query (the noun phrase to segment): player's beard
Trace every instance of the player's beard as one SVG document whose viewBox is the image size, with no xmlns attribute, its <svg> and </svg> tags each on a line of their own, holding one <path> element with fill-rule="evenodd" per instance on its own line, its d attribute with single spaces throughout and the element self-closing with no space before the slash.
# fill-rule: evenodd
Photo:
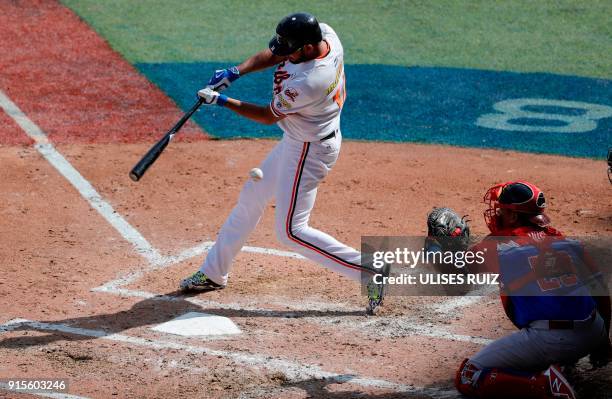
<svg viewBox="0 0 612 399">
<path fill-rule="evenodd" d="M 298 64 L 304 62 L 308 60 L 303 49 L 299 49 L 297 53 L 297 57 L 295 58 L 292 57 L 288 57 L 289 61 L 294 64 Z"/>
</svg>

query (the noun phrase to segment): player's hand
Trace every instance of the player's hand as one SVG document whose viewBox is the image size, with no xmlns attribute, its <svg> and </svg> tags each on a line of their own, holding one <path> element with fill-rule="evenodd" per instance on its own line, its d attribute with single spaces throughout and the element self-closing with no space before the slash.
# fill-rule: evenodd
<svg viewBox="0 0 612 399">
<path fill-rule="evenodd" d="M 216 70 L 214 74 L 210 79 L 208 83 L 207 88 L 220 92 L 225 89 L 229 87 L 233 81 L 237 80 L 240 76 L 239 70 L 235 66 L 230 68 L 220 70 Z"/>
<path fill-rule="evenodd" d="M 598 368 L 605 367 L 612 359 L 612 346 L 609 339 L 606 340 L 594 350 L 594 351 L 590 353 L 589 357 L 589 361 L 593 368 Z"/>
<path fill-rule="evenodd" d="M 227 102 L 227 96 L 219 93 L 213 90 L 207 87 L 198 91 L 198 96 L 203 99 L 205 104 L 210 105 L 216 104 L 222 106 Z"/>
</svg>

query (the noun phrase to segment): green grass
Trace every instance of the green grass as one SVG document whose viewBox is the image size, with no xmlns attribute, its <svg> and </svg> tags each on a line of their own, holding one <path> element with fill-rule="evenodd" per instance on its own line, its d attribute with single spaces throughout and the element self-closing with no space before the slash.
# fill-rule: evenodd
<svg viewBox="0 0 612 399">
<path fill-rule="evenodd" d="M 612 77 L 612 23 L 612 0 L 540 1 L 496 1 L 492 0 L 466 1 L 441 0 L 437 1 L 341 1 L 337 0 L 295 1 L 181 0 L 62 0 L 91 25 L 131 62 L 141 62 L 240 61 L 266 45 L 279 19 L 287 13 L 302 10 L 314 13 L 320 20 L 334 26 L 344 44 L 346 63 L 459 67 L 526 72 L 545 72 L 607 78 Z"/>
</svg>

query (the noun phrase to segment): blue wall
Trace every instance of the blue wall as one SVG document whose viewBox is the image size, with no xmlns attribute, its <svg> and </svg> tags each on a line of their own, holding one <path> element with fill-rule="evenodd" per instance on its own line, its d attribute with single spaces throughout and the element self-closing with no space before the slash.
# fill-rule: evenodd
<svg viewBox="0 0 612 399">
<path fill-rule="evenodd" d="M 344 138 L 364 140 L 435 143 L 474 147 L 494 148 L 585 157 L 603 158 L 612 142 L 612 81 L 607 80 L 539 73 L 517 73 L 448 68 L 409 67 L 376 65 L 346 65 L 347 99 L 342 116 L 342 129 Z M 554 106 L 527 106 L 525 111 L 559 114 L 576 118 L 584 126 L 590 124 L 590 131 L 567 133 L 536 131 L 511 131 L 479 126 L 475 122 L 485 114 L 500 113 L 492 108 L 498 101 L 521 98 L 558 100 L 589 103 L 606 107 L 591 120 L 585 109 Z M 203 87 L 214 70 L 226 65 L 209 63 L 163 63 L 159 64 L 136 64 L 139 70 L 177 102 L 181 108 L 188 109 L 194 101 L 197 90 Z M 276 126 L 263 126 L 239 117 L 220 107 L 204 107 L 195 115 L 195 120 L 211 134 L 218 137 L 280 137 L 281 131 Z M 270 70 L 241 78 L 225 93 L 243 100 L 264 104 L 270 102 L 272 87 Z M 510 123 L 521 126 L 564 127 L 568 122 L 547 119 L 515 118 Z"/>
</svg>

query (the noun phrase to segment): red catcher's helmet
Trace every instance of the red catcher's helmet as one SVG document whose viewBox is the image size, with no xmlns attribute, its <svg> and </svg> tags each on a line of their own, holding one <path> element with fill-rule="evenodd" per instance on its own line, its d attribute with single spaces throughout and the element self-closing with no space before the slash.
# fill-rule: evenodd
<svg viewBox="0 0 612 399">
<path fill-rule="evenodd" d="M 490 188 L 486 193 L 483 200 L 489 206 L 484 212 L 485 222 L 492 233 L 498 232 L 500 228 L 499 221 L 498 209 L 502 208 L 529 215 L 529 221 L 538 226 L 543 227 L 550 223 L 550 219 L 544 213 L 546 205 L 544 194 L 537 186 L 525 181 L 514 181 L 496 185 Z"/>
</svg>

